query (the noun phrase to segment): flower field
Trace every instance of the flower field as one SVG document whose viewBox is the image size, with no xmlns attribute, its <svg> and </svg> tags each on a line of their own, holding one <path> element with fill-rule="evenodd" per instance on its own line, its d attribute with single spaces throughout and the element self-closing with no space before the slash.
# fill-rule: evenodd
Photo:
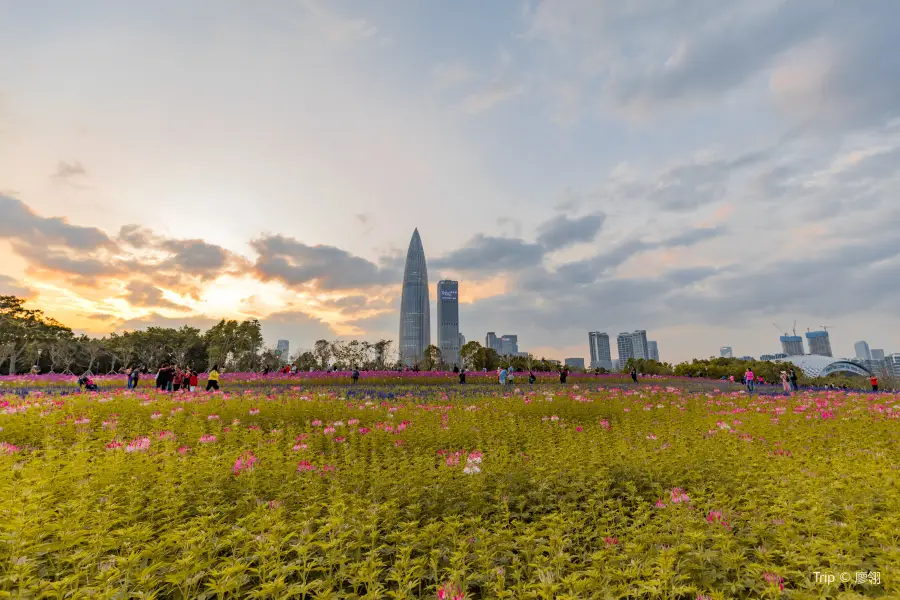
<svg viewBox="0 0 900 600">
<path fill-rule="evenodd" d="M 676 386 L 601 387 L 577 385 L 500 386 L 322 385 L 227 390 L 223 393 L 165 394 L 146 389 L 60 396 L 36 393 L 1 397 L 0 432 L 0 597 L 19 598 L 691 598 L 900 597 L 900 397 L 889 394 L 826 392 L 748 398 L 743 392 L 690 392 Z M 815 574 L 837 576 L 831 583 Z"/>
</svg>

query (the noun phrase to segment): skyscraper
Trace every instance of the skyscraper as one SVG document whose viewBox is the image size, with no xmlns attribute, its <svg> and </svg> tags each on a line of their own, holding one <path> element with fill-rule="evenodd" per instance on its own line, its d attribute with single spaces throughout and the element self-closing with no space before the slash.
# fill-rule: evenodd
<svg viewBox="0 0 900 600">
<path fill-rule="evenodd" d="M 289 355 L 289 351 L 290 345 L 288 340 L 277 340 L 276 350 L 280 352 L 280 358 L 288 361 Z"/>
<path fill-rule="evenodd" d="M 518 354 L 517 335 L 505 334 L 500 338 L 499 343 L 500 347 L 499 354 L 503 356 L 512 356 Z"/>
<path fill-rule="evenodd" d="M 624 368 L 626 361 L 630 358 L 634 358 L 633 347 L 633 337 L 631 333 L 625 332 L 617 335 L 617 344 L 619 368 Z"/>
<path fill-rule="evenodd" d="M 805 333 L 808 342 L 810 354 L 823 356 L 832 357 L 832 351 L 828 332 L 823 330 L 824 331 L 813 331 Z"/>
<path fill-rule="evenodd" d="M 485 339 L 485 343 L 484 347 L 495 350 L 499 355 L 500 349 L 499 341 L 495 332 L 487 332 Z"/>
<path fill-rule="evenodd" d="M 443 362 L 448 365 L 459 365 L 460 338 L 459 327 L 458 282 L 450 280 L 441 280 L 437 285 L 438 348 L 440 349 Z"/>
<path fill-rule="evenodd" d="M 720 357 L 727 358 L 732 358 L 733 356 L 733 352 L 732 347 L 728 346 L 723 346 L 721 347 L 720 348 Z"/>
<path fill-rule="evenodd" d="M 609 337 L 607 333 L 603 332 L 589 332 L 590 358 L 590 364 L 591 368 L 602 368 L 608 370 L 612 370 L 612 361 Z"/>
<path fill-rule="evenodd" d="M 789 336 L 785 335 L 780 337 L 780 341 L 782 345 L 783 353 L 789 356 L 800 356 L 804 355 L 803 339 L 799 336 Z"/>
<path fill-rule="evenodd" d="M 856 358 L 863 360 L 872 360 L 872 354 L 869 347 L 866 341 L 857 341 L 854 345 L 855 352 Z"/>
<path fill-rule="evenodd" d="M 572 368 L 583 369 L 585 368 L 585 362 L 583 357 L 579 358 L 566 358 L 564 362 L 565 366 Z"/>
<path fill-rule="evenodd" d="M 632 335 L 633 340 L 632 343 L 632 347 L 633 357 L 636 359 L 649 359 L 649 350 L 647 336 L 647 332 L 644 330 L 635 330 Z"/>
<path fill-rule="evenodd" d="M 885 353 L 883 349 L 871 349 L 871 360 L 882 361 L 885 359 Z"/>
<path fill-rule="evenodd" d="M 658 344 L 657 341 L 648 341 L 648 355 L 649 359 L 659 362 L 660 361 L 659 356 Z"/>
<path fill-rule="evenodd" d="M 401 300 L 399 353 L 401 362 L 409 366 L 416 364 L 423 359 L 425 350 L 430 344 L 430 309 L 426 259 L 418 230 L 415 228 L 409 246 L 404 271 Z"/>
<path fill-rule="evenodd" d="M 461 333 L 459 333 L 459 348 L 462 349 L 462 347 L 466 345 L 466 340 L 465 336 Z"/>
</svg>

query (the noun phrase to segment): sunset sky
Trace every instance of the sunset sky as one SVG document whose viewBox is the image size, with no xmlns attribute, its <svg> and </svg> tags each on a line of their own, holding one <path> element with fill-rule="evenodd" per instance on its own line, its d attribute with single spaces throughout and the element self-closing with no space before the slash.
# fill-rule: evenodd
<svg viewBox="0 0 900 600">
<path fill-rule="evenodd" d="M 422 233 L 432 289 L 440 278 L 460 279 L 461 333 L 482 343 L 486 331 L 518 334 L 520 348 L 553 358 L 588 356 L 588 332 L 647 329 L 667 362 L 707 356 L 730 344 L 737 355 L 780 352 L 775 324 L 804 331 L 827 324 L 837 356 L 851 356 L 856 339 L 890 352 L 900 351 L 900 42 L 900 1 L 654 0 L 459 1 L 193 0 L 11 0 L 0 3 L 0 293 L 16 293 L 79 331 L 97 335 L 156 324 L 207 326 L 221 318 L 261 318 L 268 343 L 287 337 L 293 349 L 310 347 L 316 338 L 396 339 L 403 258 L 414 227 Z"/>
</svg>

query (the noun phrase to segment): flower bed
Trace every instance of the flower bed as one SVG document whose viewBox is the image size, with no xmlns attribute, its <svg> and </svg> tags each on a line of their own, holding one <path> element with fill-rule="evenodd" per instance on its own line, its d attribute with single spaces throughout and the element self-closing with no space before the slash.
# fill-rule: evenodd
<svg viewBox="0 0 900 600">
<path fill-rule="evenodd" d="M 12 597 L 305 598 L 573 598 L 606 597 L 685 598 L 836 597 L 841 589 L 868 596 L 900 594 L 898 573 L 900 396 L 833 392 L 749 398 L 743 393 L 690 393 L 674 387 L 592 388 L 577 385 L 528 387 L 392 386 L 383 398 L 350 386 L 318 385 L 273 392 L 258 389 L 212 394 L 113 393 L 6 397 L 0 405 L 0 533 L 1 590 Z M 879 573 L 879 581 L 820 583 L 814 572 Z"/>
</svg>

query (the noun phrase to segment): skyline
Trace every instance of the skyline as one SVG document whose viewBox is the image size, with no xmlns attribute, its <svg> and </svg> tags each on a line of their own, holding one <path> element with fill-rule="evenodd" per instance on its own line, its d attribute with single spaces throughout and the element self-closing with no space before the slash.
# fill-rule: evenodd
<svg viewBox="0 0 900 600">
<path fill-rule="evenodd" d="M 588 357 L 585 332 L 651 330 L 669 363 L 707 355 L 728 344 L 741 356 L 779 352 L 778 339 L 766 332 L 774 322 L 828 323 L 834 356 L 850 356 L 857 339 L 891 352 L 900 349 L 900 320 L 893 305 L 900 286 L 899 210 L 892 203 L 900 188 L 900 60 L 891 26 L 900 14 L 900 5 L 888 2 L 823 7 L 817 2 L 664 3 L 526 2 L 488 7 L 469 1 L 443 6 L 302 1 L 254 6 L 231 0 L 195 3 L 89 0 L 75 8 L 41 1 L 6 3 L 0 9 L 0 291 L 18 293 L 78 331 L 97 335 L 155 324 L 209 326 L 221 318 L 261 318 L 268 345 L 285 338 L 298 348 L 321 338 L 396 338 L 406 237 L 417 226 L 428 243 L 433 278 L 460 281 L 461 332 L 478 341 L 486 331 L 515 331 L 533 354 L 560 357 Z"/>
</svg>

